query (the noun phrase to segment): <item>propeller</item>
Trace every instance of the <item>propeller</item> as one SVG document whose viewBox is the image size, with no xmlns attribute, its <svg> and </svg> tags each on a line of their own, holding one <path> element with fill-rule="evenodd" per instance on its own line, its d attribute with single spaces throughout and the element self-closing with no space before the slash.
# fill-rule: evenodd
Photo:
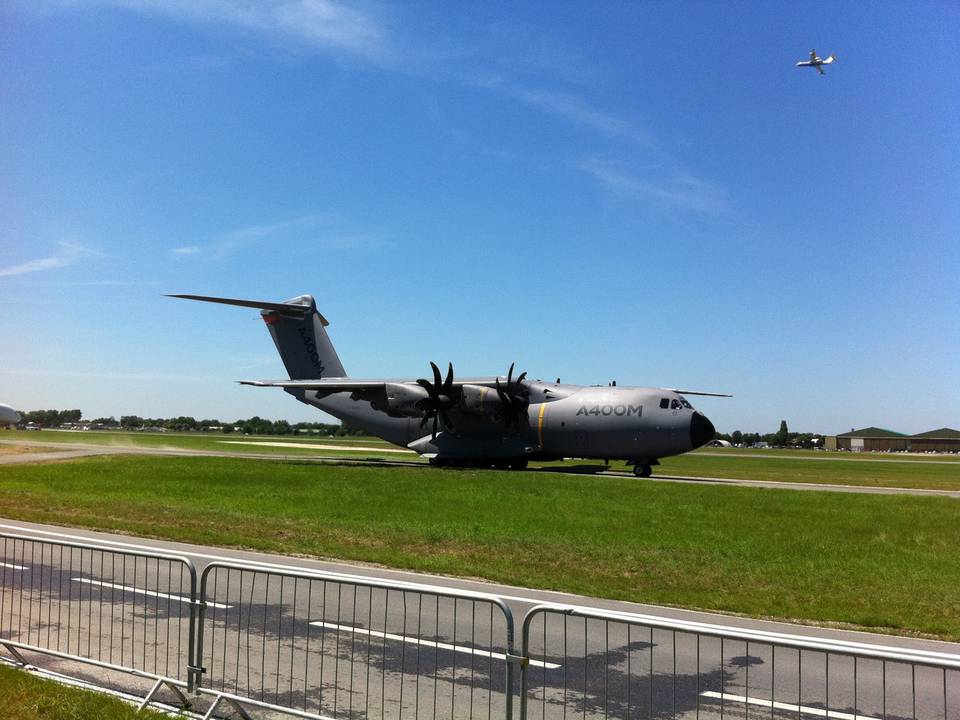
<svg viewBox="0 0 960 720">
<path fill-rule="evenodd" d="M 441 379 L 440 371 L 437 365 L 431 361 L 430 365 L 433 373 L 433 383 L 426 379 L 419 379 L 415 382 L 427 392 L 428 397 L 419 401 L 418 405 L 424 412 L 420 425 L 422 430 L 432 418 L 432 439 L 436 439 L 438 428 L 438 423 L 442 422 L 443 426 L 452 430 L 454 426 L 446 412 L 460 401 L 462 392 L 459 387 L 454 387 L 452 363 L 448 363 L 448 371 L 445 379 Z"/>
<path fill-rule="evenodd" d="M 526 413 L 529 403 L 529 390 L 523 387 L 523 382 L 526 377 L 527 373 L 523 372 L 514 380 L 512 376 L 515 364 L 511 363 L 508 373 L 506 385 L 502 386 L 498 377 L 495 382 L 497 394 L 502 404 L 500 409 L 495 417 L 496 420 L 504 420 L 508 429 L 513 425 L 519 426 L 522 418 Z"/>
</svg>

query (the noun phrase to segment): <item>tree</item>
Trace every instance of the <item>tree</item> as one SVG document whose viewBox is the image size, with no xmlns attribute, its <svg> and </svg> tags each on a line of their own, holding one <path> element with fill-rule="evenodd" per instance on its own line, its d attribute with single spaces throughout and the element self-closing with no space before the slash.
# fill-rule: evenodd
<svg viewBox="0 0 960 720">
<path fill-rule="evenodd" d="M 735 430 L 731 435 L 731 441 L 735 444 L 741 444 L 743 440 L 743 433 L 739 430 Z"/>
<path fill-rule="evenodd" d="M 776 434 L 775 439 L 776 444 L 782 446 L 786 446 L 789 439 L 789 433 L 787 424 L 785 420 L 781 420 L 780 427 Z"/>
</svg>

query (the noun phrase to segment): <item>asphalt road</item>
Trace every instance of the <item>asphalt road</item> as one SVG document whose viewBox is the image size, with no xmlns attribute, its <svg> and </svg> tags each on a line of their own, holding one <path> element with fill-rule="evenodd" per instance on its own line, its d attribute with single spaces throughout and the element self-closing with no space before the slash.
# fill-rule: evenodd
<svg viewBox="0 0 960 720">
<path fill-rule="evenodd" d="M 608 600 L 373 567 L 136 538 L 13 521 L 0 521 L 0 533 L 25 535 L 45 542 L 2 541 L 0 564 L 0 637 L 181 679 L 187 655 L 189 578 L 179 563 L 145 559 L 132 553 L 151 551 L 187 557 L 206 578 L 202 686 L 332 717 L 503 717 L 507 645 L 505 613 L 490 597 L 499 598 L 517 623 L 514 653 L 521 648 L 520 621 L 533 606 L 550 602 L 554 607 L 530 622 L 529 718 L 599 717 L 787 717 L 960 718 L 960 673 L 847 657 L 842 644 L 857 643 L 960 656 L 959 644 L 804 626 Z M 830 654 L 775 646 L 774 638 L 756 635 L 752 642 L 712 637 L 702 625 L 828 641 L 841 649 Z M 651 616 L 645 621 L 589 620 L 566 613 L 561 608 Z M 49 541 L 92 543 L 113 551 L 63 550 Z M 674 622 L 675 628 L 649 627 Z"/>
</svg>

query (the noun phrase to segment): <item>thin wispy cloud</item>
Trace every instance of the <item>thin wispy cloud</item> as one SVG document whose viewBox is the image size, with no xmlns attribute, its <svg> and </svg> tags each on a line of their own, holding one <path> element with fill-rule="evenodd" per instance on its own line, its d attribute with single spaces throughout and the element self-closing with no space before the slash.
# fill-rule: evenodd
<svg viewBox="0 0 960 720">
<path fill-rule="evenodd" d="M 17 276 L 67 267 L 74 264 L 84 256 L 100 254 L 79 244 L 61 241 L 58 245 L 60 249 L 54 254 L 5 267 L 0 268 L 0 277 Z"/>
<path fill-rule="evenodd" d="M 186 381 L 203 382 L 223 381 L 222 376 L 207 375 L 203 376 L 175 374 L 153 373 L 94 372 L 49 370 L 42 368 L 31 367 L 27 368 L 0 368 L 0 375 L 11 375 L 17 377 L 58 377 L 84 379 L 101 379 L 115 381 L 119 380 L 154 381 L 171 381 L 182 382 Z"/>
<path fill-rule="evenodd" d="M 161 286 L 163 282 L 152 280 L 91 280 L 87 281 L 35 281 L 24 284 L 34 287 L 140 287 Z"/>
<path fill-rule="evenodd" d="M 671 208 L 703 214 L 718 214 L 727 210 L 729 205 L 725 192 L 717 185 L 701 179 L 679 169 L 659 169 L 642 173 L 634 172 L 624 163 L 591 158 L 577 163 L 577 167 L 592 176 L 616 194 L 631 198 L 652 201 Z"/>
<path fill-rule="evenodd" d="M 599 132 L 607 137 L 630 140 L 643 146 L 652 147 L 654 143 L 649 133 L 634 122 L 610 112 L 595 108 L 583 97 L 569 93 L 525 87 L 507 82 L 497 77 L 477 81 L 478 86 L 499 91 L 515 99 L 553 115 Z"/>
<path fill-rule="evenodd" d="M 346 54 L 378 63 L 388 63 L 396 54 L 383 19 L 375 15 L 371 7 L 333 0 L 258 0 L 254 3 L 243 0 L 97 0 L 94 5 L 118 8 L 147 15 L 162 17 L 178 22 L 226 28 L 248 32 L 279 42 L 289 49 L 292 44 L 302 51 Z M 76 3 L 64 0 L 59 4 L 74 7 Z"/>
<path fill-rule="evenodd" d="M 623 156 L 633 158 L 633 162 L 615 162 L 594 157 L 572 163 L 576 167 L 585 172 L 609 190 L 621 196 L 646 201 L 653 201 L 676 210 L 705 214 L 718 214 L 728 209 L 727 195 L 721 187 L 698 177 L 665 151 L 651 132 L 637 123 L 616 114 L 593 108 L 584 98 L 573 94 L 531 89 L 509 84 L 498 78 L 480 83 L 483 87 L 499 90 L 518 100 L 598 133 L 609 140 L 627 141 L 623 146 Z M 648 168 L 642 173 L 632 168 L 643 159 Z"/>
<path fill-rule="evenodd" d="M 330 223 L 330 216 L 320 214 L 318 215 L 308 215 L 266 224 L 253 225 L 231 231 L 222 235 L 213 242 L 210 249 L 215 258 L 224 258 L 243 249 L 268 239 L 284 239 L 290 242 L 302 241 L 316 236 L 320 229 Z"/>
<path fill-rule="evenodd" d="M 207 244 L 180 246 L 169 251 L 177 259 L 209 257 L 218 260 L 223 260 L 241 251 L 269 241 L 280 247 L 301 247 L 303 243 L 308 242 L 317 247 L 347 250 L 380 247 L 385 244 L 382 238 L 372 234 L 344 230 L 333 215 L 323 214 L 313 214 L 270 223 L 251 225 L 221 234 Z"/>
<path fill-rule="evenodd" d="M 314 214 L 266 224 L 254 225 L 231 231 L 224 236 L 226 242 L 235 241 L 256 240 L 275 235 L 279 233 L 304 229 L 311 229 L 328 223 L 332 220 L 332 216 L 324 214 Z"/>
<path fill-rule="evenodd" d="M 629 121 L 610 113 L 591 108 L 583 99 L 573 95 L 555 92 L 529 90 L 517 88 L 512 91 L 515 96 L 527 103 L 544 109 L 552 113 L 597 130 L 609 136 L 626 138 L 645 144 L 651 144 L 649 136 Z"/>
</svg>

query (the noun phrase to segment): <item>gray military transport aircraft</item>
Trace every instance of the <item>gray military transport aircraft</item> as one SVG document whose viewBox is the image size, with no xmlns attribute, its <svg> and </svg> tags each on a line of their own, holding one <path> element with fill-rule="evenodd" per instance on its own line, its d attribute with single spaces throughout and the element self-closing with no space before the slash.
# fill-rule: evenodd
<svg viewBox="0 0 960 720">
<path fill-rule="evenodd" d="M 239 382 L 249 385 L 282 388 L 297 399 L 397 445 L 409 448 L 428 458 L 430 464 L 525 469 L 528 460 L 557 460 L 567 457 L 627 460 L 637 476 L 648 477 L 660 458 L 680 454 L 704 445 L 714 437 L 715 426 L 683 397 L 683 393 L 726 397 L 730 395 L 657 388 L 569 385 L 528 379 L 525 371 L 514 377 L 512 364 L 506 376 L 456 379 L 449 364 L 445 378 L 432 361 L 432 379 L 355 379 L 348 376 L 325 330 L 329 322 L 317 311 L 313 296 L 303 295 L 280 303 L 191 295 L 169 296 L 259 309 L 288 373 L 289 380 Z"/>
</svg>

